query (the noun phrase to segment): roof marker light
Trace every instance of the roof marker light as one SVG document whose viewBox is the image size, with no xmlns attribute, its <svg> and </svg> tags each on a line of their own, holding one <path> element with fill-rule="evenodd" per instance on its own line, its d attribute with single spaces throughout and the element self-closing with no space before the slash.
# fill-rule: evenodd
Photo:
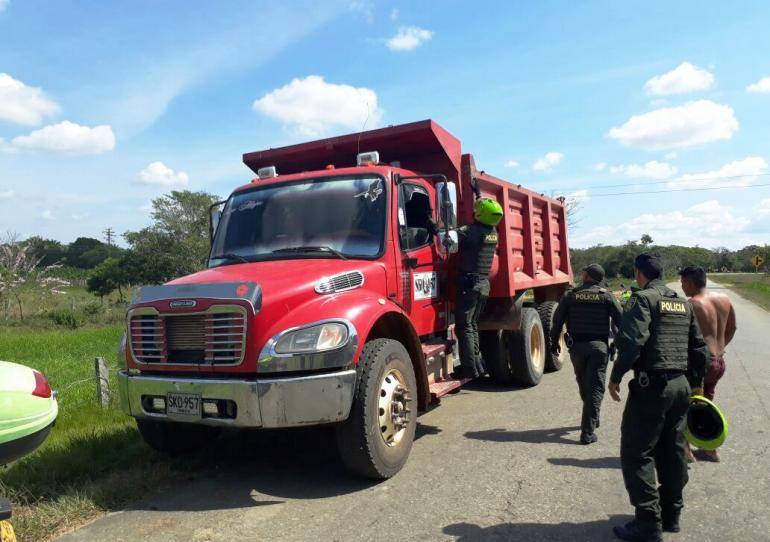
<svg viewBox="0 0 770 542">
<path fill-rule="evenodd" d="M 379 152 L 375 151 L 368 152 L 360 153 L 357 156 L 357 166 L 364 166 L 377 165 L 379 162 Z"/>
<path fill-rule="evenodd" d="M 273 178 L 278 176 L 277 172 L 277 168 L 274 166 L 267 167 L 259 168 L 257 172 L 258 178 L 261 179 Z"/>
</svg>

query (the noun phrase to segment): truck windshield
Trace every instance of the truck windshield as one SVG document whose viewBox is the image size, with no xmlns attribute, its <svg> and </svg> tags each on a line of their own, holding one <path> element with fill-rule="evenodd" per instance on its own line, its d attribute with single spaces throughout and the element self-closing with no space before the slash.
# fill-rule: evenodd
<svg viewBox="0 0 770 542">
<path fill-rule="evenodd" d="M 366 176 L 353 178 L 326 178 L 264 187 L 233 195 L 225 206 L 213 243 L 209 267 L 234 263 L 295 257 L 346 258 L 375 258 L 383 251 L 386 210 L 385 183 L 381 177 Z"/>
</svg>

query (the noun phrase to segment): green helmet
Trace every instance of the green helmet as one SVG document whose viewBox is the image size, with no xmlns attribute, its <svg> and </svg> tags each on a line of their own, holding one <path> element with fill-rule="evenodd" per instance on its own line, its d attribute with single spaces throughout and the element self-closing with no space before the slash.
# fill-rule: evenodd
<svg viewBox="0 0 770 542">
<path fill-rule="evenodd" d="M 490 226 L 496 226 L 502 218 L 503 212 L 501 205 L 497 201 L 490 198 L 479 198 L 474 203 L 474 219 L 483 224 Z"/>
<path fill-rule="evenodd" d="M 687 423 L 685 429 L 685 436 L 690 443 L 703 450 L 715 450 L 723 444 L 728 434 L 728 423 L 723 414 L 714 403 L 702 396 L 692 396 L 687 415 Z"/>
</svg>

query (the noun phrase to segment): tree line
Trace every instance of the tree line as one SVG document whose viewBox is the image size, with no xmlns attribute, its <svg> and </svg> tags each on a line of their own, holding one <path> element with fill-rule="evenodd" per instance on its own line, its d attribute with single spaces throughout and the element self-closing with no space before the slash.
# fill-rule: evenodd
<svg viewBox="0 0 770 542">
<path fill-rule="evenodd" d="M 736 251 L 721 247 L 711 249 L 700 247 L 688 247 L 676 245 L 656 245 L 651 237 L 645 233 L 639 241 L 631 240 L 620 246 L 598 245 L 583 249 L 570 249 L 573 270 L 577 271 L 592 263 L 598 263 L 603 266 L 608 277 L 633 278 L 633 260 L 640 252 L 651 252 L 659 255 L 667 275 L 674 275 L 677 270 L 690 265 L 703 267 L 707 272 L 754 272 L 755 268 L 751 260 L 752 256 L 757 255 L 761 256 L 765 262 L 760 270 L 767 271 L 767 266 L 770 261 L 770 246 L 749 245 Z"/>
<path fill-rule="evenodd" d="M 0 245 L 0 296 L 8 303 L 20 286 L 32 283 L 31 276 L 54 276 L 64 279 L 87 279 L 87 290 L 101 298 L 117 290 L 122 301 L 124 287 L 135 284 L 161 284 L 174 278 L 200 270 L 205 266 L 209 250 L 209 207 L 219 200 L 217 196 L 205 192 L 173 191 L 152 201 L 151 225 L 137 231 L 124 232 L 123 237 L 127 246 L 123 248 L 93 238 L 81 237 L 68 244 L 36 236 L 20 241 L 10 232 Z M 4 262 L 2 253 L 8 254 Z"/>
</svg>

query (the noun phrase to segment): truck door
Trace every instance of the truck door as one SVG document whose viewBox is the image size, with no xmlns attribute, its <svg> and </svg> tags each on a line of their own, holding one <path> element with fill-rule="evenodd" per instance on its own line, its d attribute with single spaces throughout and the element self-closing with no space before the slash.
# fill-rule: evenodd
<svg viewBox="0 0 770 542">
<path fill-rule="evenodd" d="M 445 330 L 448 326 L 446 292 L 441 290 L 446 289 L 446 265 L 439 252 L 440 240 L 435 231 L 436 213 L 432 201 L 433 188 L 429 183 L 409 180 L 398 184 L 398 226 L 401 260 L 400 269 L 401 273 L 400 300 L 420 336 Z"/>
</svg>

